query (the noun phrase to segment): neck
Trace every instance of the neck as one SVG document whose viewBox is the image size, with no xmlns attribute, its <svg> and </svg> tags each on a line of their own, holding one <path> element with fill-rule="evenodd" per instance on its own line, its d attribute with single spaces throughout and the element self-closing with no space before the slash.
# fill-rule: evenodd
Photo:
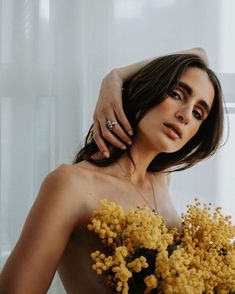
<svg viewBox="0 0 235 294">
<path fill-rule="evenodd" d="M 128 177 L 134 184 L 141 185 L 146 179 L 147 173 L 147 169 L 152 160 L 154 159 L 157 154 L 156 153 L 156 149 L 151 152 L 148 148 L 148 150 L 142 146 L 137 144 L 133 144 L 130 151 L 131 158 L 133 159 L 133 163 L 131 160 L 128 155 L 129 154 L 124 154 L 117 162 L 117 163 L 120 167 L 122 169 L 122 173 L 124 177 Z"/>
</svg>

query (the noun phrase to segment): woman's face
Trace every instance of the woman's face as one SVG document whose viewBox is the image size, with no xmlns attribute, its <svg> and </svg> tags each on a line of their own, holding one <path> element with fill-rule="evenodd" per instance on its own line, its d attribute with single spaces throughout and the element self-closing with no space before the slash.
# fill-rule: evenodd
<svg viewBox="0 0 235 294">
<path fill-rule="evenodd" d="M 138 128 L 138 136 L 144 137 L 143 142 L 152 148 L 159 152 L 174 152 L 182 148 L 198 131 L 202 123 L 208 115 L 213 103 L 214 95 L 214 90 L 212 82 L 210 81 L 206 72 L 196 67 L 190 67 L 180 77 L 178 85 L 169 97 L 168 95 L 163 102 L 155 106 L 147 112 L 140 122 Z"/>
</svg>

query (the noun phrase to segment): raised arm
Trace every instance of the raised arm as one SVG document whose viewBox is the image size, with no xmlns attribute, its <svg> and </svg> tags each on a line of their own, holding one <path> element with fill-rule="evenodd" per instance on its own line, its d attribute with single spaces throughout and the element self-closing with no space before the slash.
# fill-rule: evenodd
<svg viewBox="0 0 235 294">
<path fill-rule="evenodd" d="M 114 69 L 114 71 L 116 71 L 121 79 L 122 83 L 123 82 L 134 75 L 136 73 L 153 60 L 157 58 L 156 56 L 139 62 L 120 68 Z M 197 47 L 199 48 L 194 48 L 181 51 L 177 52 L 173 52 L 165 55 L 166 56 L 172 54 L 186 54 L 186 53 L 190 54 L 195 54 L 199 56 L 208 63 L 208 58 L 206 52 L 203 48 L 201 48 Z"/>
<path fill-rule="evenodd" d="M 36 200 L 32 207 L 24 225 L 21 235 L 14 249 L 8 259 L 0 275 L 0 294 L 44 294 L 48 291 L 58 266 L 61 257 L 68 241 L 77 223 L 77 207 L 74 203 L 75 199 L 75 182 L 72 178 L 70 172 L 66 166 L 62 166 L 47 176 L 42 185 Z"/>
<path fill-rule="evenodd" d="M 93 133 L 94 139 L 97 145 L 103 156 L 108 157 L 109 155 L 109 151 L 105 143 L 104 138 L 108 141 L 114 146 L 120 148 L 125 148 L 125 143 L 131 142 L 131 126 L 128 121 L 123 110 L 122 105 L 122 90 L 123 84 L 125 80 L 131 77 L 151 61 L 157 57 L 155 57 L 133 64 L 124 67 L 113 69 L 103 80 L 101 85 L 99 97 L 95 110 L 93 117 Z M 190 53 L 199 55 L 202 58 L 208 63 L 207 55 L 204 49 L 200 48 L 194 48 L 178 52 L 173 52 L 179 54 Z M 112 132 L 109 131 L 106 124 L 107 120 L 114 121 L 119 121 L 118 125 L 114 125 Z M 128 132 L 130 135 L 129 137 Z"/>
</svg>

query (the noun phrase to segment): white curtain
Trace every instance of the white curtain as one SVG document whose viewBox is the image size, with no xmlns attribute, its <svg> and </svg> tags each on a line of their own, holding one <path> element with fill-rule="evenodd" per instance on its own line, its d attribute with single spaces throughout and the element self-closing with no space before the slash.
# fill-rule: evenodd
<svg viewBox="0 0 235 294">
<path fill-rule="evenodd" d="M 222 205 L 227 213 L 235 215 L 235 195 L 232 184 L 235 180 L 233 170 L 235 162 L 233 153 L 235 142 L 234 132 L 235 126 L 234 112 L 235 91 L 233 87 L 235 80 L 235 61 L 233 53 L 235 49 L 235 35 L 231 33 L 234 26 L 234 1 L 222 0 L 99 0 L 0 0 L 0 177 L 0 268 L 2 267 L 14 246 L 43 179 L 49 172 L 61 163 L 71 163 L 76 151 L 81 145 L 92 119 L 92 115 L 102 78 L 111 68 L 131 63 L 149 57 L 183 49 L 200 46 L 206 49 L 211 61 L 211 66 L 219 75 L 223 84 L 225 97 L 228 104 L 230 124 L 230 136 L 227 144 L 216 156 L 192 169 L 172 176 L 171 181 L 171 190 L 172 198 L 179 212 L 184 210 L 186 204 L 196 196 L 200 196 L 206 201 Z M 55 294 L 65 293 L 57 274 L 48 293 Z"/>
</svg>

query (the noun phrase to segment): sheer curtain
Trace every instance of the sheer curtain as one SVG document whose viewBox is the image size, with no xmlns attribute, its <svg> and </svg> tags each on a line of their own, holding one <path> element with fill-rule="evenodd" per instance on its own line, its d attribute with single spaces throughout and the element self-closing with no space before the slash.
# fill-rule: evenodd
<svg viewBox="0 0 235 294">
<path fill-rule="evenodd" d="M 235 7 L 233 1 L 211 0 L 205 1 L 181 0 L 69 0 L 0 0 L 0 157 L 0 266 L 2 267 L 17 241 L 26 217 L 38 192 L 41 182 L 48 173 L 61 163 L 70 163 L 76 151 L 81 144 L 90 124 L 102 77 L 112 68 L 150 57 L 187 48 L 200 46 L 206 49 L 210 58 L 212 68 L 218 72 L 222 81 L 229 113 L 230 125 L 230 136 L 228 142 L 218 155 L 186 172 L 172 175 L 171 188 L 172 198 L 179 212 L 184 210 L 185 204 L 192 200 L 196 195 L 214 203 L 223 205 L 227 213 L 235 215 L 234 194 L 232 184 L 235 179 L 233 175 L 235 138 L 233 132 L 235 127 L 234 110 L 235 95 L 233 86 L 235 81 L 235 62 L 232 54 L 235 48 L 235 37 L 229 33 L 234 25 L 234 20 L 231 14 Z M 48 293 L 55 294 L 65 293 L 57 274 Z"/>
</svg>

